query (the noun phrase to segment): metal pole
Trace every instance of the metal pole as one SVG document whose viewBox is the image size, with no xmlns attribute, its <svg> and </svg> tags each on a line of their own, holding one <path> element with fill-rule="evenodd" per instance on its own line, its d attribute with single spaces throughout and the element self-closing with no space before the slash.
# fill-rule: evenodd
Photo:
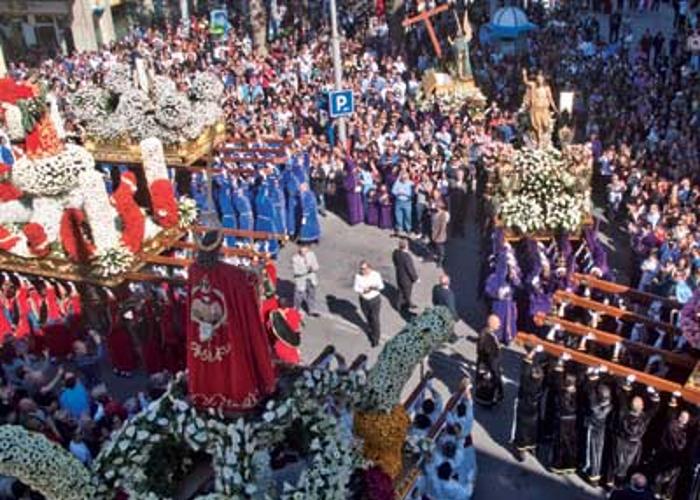
<svg viewBox="0 0 700 500">
<path fill-rule="evenodd" d="M 330 0 L 331 34 L 331 55 L 333 60 L 334 72 L 334 83 L 336 90 L 342 90 L 342 65 L 340 53 L 340 42 L 338 33 L 336 0 Z M 344 118 L 338 118 L 338 138 L 343 148 L 345 148 L 347 135 L 346 132 L 346 124 Z"/>
<path fill-rule="evenodd" d="M 190 29 L 189 22 L 189 0 L 180 0 L 181 21 L 182 23 L 184 35 L 185 37 L 189 37 L 189 27 Z"/>
</svg>

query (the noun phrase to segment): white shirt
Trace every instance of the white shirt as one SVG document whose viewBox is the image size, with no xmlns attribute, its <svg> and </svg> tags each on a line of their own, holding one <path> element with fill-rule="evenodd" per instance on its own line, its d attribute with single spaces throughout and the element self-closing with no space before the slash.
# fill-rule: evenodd
<svg viewBox="0 0 700 500">
<path fill-rule="evenodd" d="M 363 299 L 368 300 L 374 299 L 375 297 L 379 296 L 380 291 L 384 289 L 383 281 L 380 274 L 376 270 L 371 270 L 367 275 L 361 274 L 356 274 L 353 287 L 355 292 L 359 294 Z"/>
</svg>

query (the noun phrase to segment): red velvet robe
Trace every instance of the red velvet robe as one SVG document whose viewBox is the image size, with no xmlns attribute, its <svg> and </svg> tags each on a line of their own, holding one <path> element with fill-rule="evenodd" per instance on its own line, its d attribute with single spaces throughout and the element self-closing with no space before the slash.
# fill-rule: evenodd
<svg viewBox="0 0 700 500">
<path fill-rule="evenodd" d="M 234 266 L 219 262 L 209 268 L 195 263 L 188 269 L 189 311 L 187 326 L 187 358 L 189 394 L 194 403 L 201 407 L 218 407 L 224 410 L 237 411 L 252 409 L 266 396 L 274 390 L 276 380 L 270 350 L 260 312 L 257 277 Z"/>
<path fill-rule="evenodd" d="M 114 300 L 110 302 L 111 325 L 111 329 L 106 341 L 112 365 L 114 369 L 123 372 L 133 372 L 138 366 L 138 359 L 134 347 L 132 338 L 121 315 L 118 310 L 117 304 Z"/>
</svg>

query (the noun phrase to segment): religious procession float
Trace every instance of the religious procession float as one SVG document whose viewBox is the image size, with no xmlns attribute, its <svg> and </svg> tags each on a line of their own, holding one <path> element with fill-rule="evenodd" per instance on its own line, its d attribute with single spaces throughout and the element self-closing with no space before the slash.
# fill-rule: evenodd
<svg viewBox="0 0 700 500">
<path fill-rule="evenodd" d="M 386 344 L 374 366 L 368 370 L 360 366 L 330 368 L 330 364 L 321 362 L 302 370 L 279 374 L 275 372 L 261 333 L 259 316 L 251 306 L 252 286 L 239 269 L 216 261 L 193 266 L 189 284 L 196 290 L 192 307 L 202 313 L 196 321 L 188 321 L 188 374 L 180 373 L 162 396 L 125 423 L 102 450 L 90 468 L 84 467 L 72 454 L 41 436 L 16 425 L 0 427 L 0 474 L 13 475 L 47 497 L 68 500 L 111 498 L 124 493 L 130 498 L 156 499 L 175 498 L 196 471 L 204 468 L 206 481 L 189 496 L 204 499 L 304 499 L 391 498 L 407 479 L 420 451 L 430 448 L 429 440 L 418 442 L 406 439 L 410 421 L 401 399 L 406 384 L 420 360 L 453 337 L 453 321 L 449 312 L 440 307 L 424 311 Z M 231 324 L 233 308 L 239 318 Z"/>
<path fill-rule="evenodd" d="M 525 117 L 526 125 L 519 145 L 502 142 L 492 142 L 482 147 L 482 161 L 487 173 L 486 196 L 490 203 L 494 225 L 505 230 L 507 239 L 513 240 L 525 237 L 548 239 L 562 233 L 577 236 L 584 227 L 592 224 L 591 184 L 593 171 L 593 155 L 589 144 L 572 144 L 570 140 L 571 131 L 564 126 L 559 132 L 560 144 L 558 149 L 552 142 L 554 124 L 550 114 L 552 108 L 556 109 L 551 90 L 540 73 L 533 82 L 524 73 L 524 80 L 528 89 L 520 114 Z"/>
<path fill-rule="evenodd" d="M 0 80 L 0 99 L 4 112 L 4 123 L 14 144 L 19 144 L 17 161 L 11 167 L 3 164 L 0 200 L 0 265 L 4 270 L 70 280 L 112 284 L 127 272 L 137 270 L 142 264 L 143 254 L 158 254 L 181 235 L 181 228 L 192 222 L 192 211 L 182 213 L 169 179 L 161 140 L 155 137 L 140 137 L 139 152 L 140 175 L 148 201 L 149 211 L 142 209 L 133 198 L 139 186 L 136 174 L 128 169 L 122 172 L 120 185 L 112 194 L 108 192 L 102 173 L 96 169 L 93 155 L 82 146 L 64 143 L 59 137 L 60 117 L 47 107 L 45 91 L 39 85 Z"/>
</svg>

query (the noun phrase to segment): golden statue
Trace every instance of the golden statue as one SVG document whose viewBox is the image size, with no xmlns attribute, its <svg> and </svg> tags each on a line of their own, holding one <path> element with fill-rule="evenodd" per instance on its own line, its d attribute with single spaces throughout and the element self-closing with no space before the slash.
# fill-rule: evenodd
<svg viewBox="0 0 700 500">
<path fill-rule="evenodd" d="M 468 12 L 466 9 L 461 25 L 456 12 L 454 13 L 458 30 L 457 36 L 454 40 L 448 36 L 448 40 L 454 51 L 457 71 L 457 78 L 460 80 L 473 80 L 473 75 L 470 60 L 469 47 L 469 43 L 472 38 L 472 29 L 468 17 Z"/>
<path fill-rule="evenodd" d="M 557 113 L 557 108 L 553 98 L 551 89 L 545 80 L 543 73 L 539 71 L 534 81 L 528 79 L 527 70 L 523 69 L 523 80 L 527 87 L 527 91 L 525 97 L 525 106 L 529 109 L 530 124 L 534 132 L 536 142 L 539 147 L 543 147 L 550 143 L 552 127 L 552 122 L 550 112 L 551 108 Z"/>
</svg>

